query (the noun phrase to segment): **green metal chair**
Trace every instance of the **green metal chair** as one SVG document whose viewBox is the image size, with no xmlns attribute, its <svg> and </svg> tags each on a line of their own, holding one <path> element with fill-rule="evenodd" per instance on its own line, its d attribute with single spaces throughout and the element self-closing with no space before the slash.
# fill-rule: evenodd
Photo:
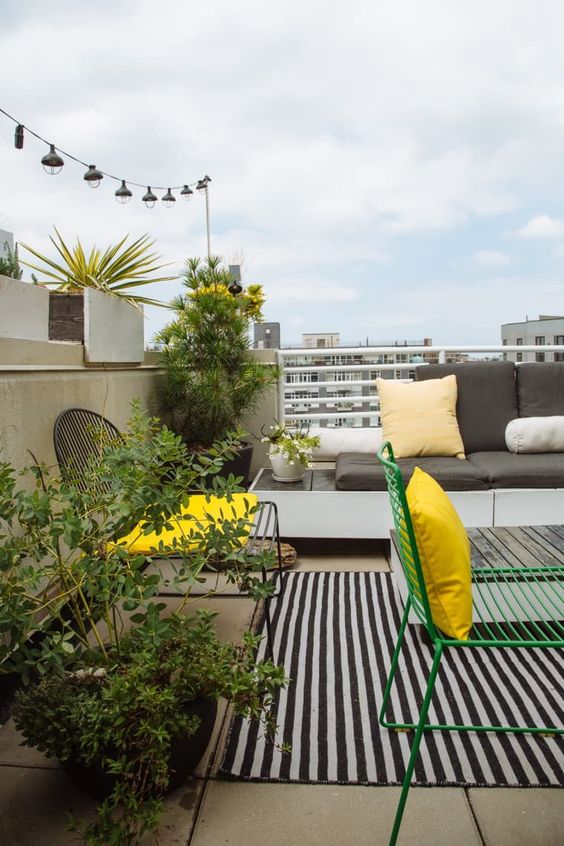
<svg viewBox="0 0 564 846">
<path fill-rule="evenodd" d="M 389 845 L 396 844 L 422 736 L 424 731 L 456 731 L 552 734 L 563 734 L 564 728 L 554 726 L 530 727 L 524 726 L 429 724 L 427 717 L 442 656 L 445 649 L 508 648 L 551 648 L 564 646 L 564 565 L 536 567 L 485 567 L 472 573 L 473 609 L 473 627 L 467 640 L 456 640 L 444 635 L 433 623 L 419 554 L 400 469 L 395 461 L 391 444 L 385 441 L 378 450 L 377 455 L 384 468 L 392 510 L 400 560 L 407 584 L 407 598 L 379 715 L 380 725 L 390 729 L 415 731 Z M 416 723 L 399 722 L 385 718 L 406 628 L 412 612 L 428 633 L 434 653 L 423 700 Z"/>
</svg>

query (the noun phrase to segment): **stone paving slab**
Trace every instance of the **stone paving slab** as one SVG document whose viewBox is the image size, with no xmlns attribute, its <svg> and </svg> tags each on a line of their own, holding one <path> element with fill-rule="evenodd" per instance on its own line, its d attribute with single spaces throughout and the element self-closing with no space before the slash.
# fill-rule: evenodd
<svg viewBox="0 0 564 846">
<path fill-rule="evenodd" d="M 0 766 L 0 843 L 4 846 L 69 846 L 83 842 L 77 834 L 66 830 L 69 812 L 82 819 L 92 820 L 95 816 L 96 802 L 76 787 L 61 770 Z M 188 843 L 205 782 L 199 779 L 192 779 L 165 799 L 165 809 L 159 831 L 159 846 L 184 846 Z M 142 839 L 140 846 L 154 846 L 154 838 L 148 835 Z"/>
<path fill-rule="evenodd" d="M 469 800 L 486 846 L 497 846 L 503 844 L 514 846 L 562 846 L 564 842 L 564 791 L 560 789 L 491 788 L 487 789 L 469 788 L 468 792 Z"/>
<path fill-rule="evenodd" d="M 319 785 L 269 784 L 233 782 L 215 780 L 208 783 L 190 846 L 264 846 L 340 846 L 387 846 L 399 795 L 399 788 Z M 412 789 L 397 846 L 481 846 L 482 841 L 476 828 L 464 789 L 460 788 Z M 500 845 L 511 841 L 500 841 Z"/>
</svg>

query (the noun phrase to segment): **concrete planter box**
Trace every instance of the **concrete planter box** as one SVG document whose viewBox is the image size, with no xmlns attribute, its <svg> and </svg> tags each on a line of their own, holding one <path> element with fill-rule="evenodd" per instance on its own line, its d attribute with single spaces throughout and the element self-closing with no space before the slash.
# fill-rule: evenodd
<svg viewBox="0 0 564 846">
<path fill-rule="evenodd" d="M 48 340 L 49 291 L 42 287 L 0 275 L 0 338 L 15 339 L 44 342 Z"/>
</svg>

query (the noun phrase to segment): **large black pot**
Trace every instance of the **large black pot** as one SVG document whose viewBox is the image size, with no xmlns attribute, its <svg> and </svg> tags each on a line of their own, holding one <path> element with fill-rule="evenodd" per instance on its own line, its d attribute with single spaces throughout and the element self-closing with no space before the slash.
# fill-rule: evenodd
<svg viewBox="0 0 564 846">
<path fill-rule="evenodd" d="M 169 783 L 166 793 L 171 792 L 180 786 L 193 772 L 207 749 L 215 723 L 217 711 L 217 700 L 202 697 L 186 704 L 183 708 L 184 713 L 190 716 L 197 715 L 201 720 L 200 726 L 192 736 L 178 735 L 173 736 L 171 744 L 171 752 L 168 763 L 169 771 Z M 88 765 L 68 759 L 60 764 L 74 783 L 86 792 L 101 800 L 111 793 L 116 783 L 116 776 L 107 773 L 97 764 Z"/>
<path fill-rule="evenodd" d="M 235 458 L 225 462 L 222 469 L 217 475 L 226 478 L 231 474 L 237 477 L 243 477 L 244 485 L 250 481 L 251 466 L 253 451 L 253 444 L 244 444 L 237 450 L 237 454 Z"/>
</svg>

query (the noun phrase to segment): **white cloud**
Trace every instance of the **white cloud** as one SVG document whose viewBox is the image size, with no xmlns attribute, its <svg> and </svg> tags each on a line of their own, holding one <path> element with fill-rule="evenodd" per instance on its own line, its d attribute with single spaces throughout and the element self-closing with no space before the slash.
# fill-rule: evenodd
<svg viewBox="0 0 564 846">
<path fill-rule="evenodd" d="M 480 250 L 475 254 L 474 259 L 478 264 L 488 267 L 498 267 L 507 265 L 511 263 L 511 257 L 502 252 L 493 250 Z"/>
<path fill-rule="evenodd" d="M 560 259 L 564 259 L 564 243 L 556 246 L 552 249 L 551 254 L 554 258 Z"/>
<path fill-rule="evenodd" d="M 295 282 L 283 283 L 276 289 L 271 291 L 269 297 L 273 301 L 281 300 L 296 303 L 312 303 L 325 304 L 330 303 L 334 304 L 351 302 L 358 299 L 359 295 L 358 291 L 350 287 L 334 285 L 324 283 L 316 284 L 309 281 L 301 284 Z"/>
<path fill-rule="evenodd" d="M 529 220 L 526 225 L 519 229 L 516 233 L 521 237 L 527 239 L 561 238 L 564 234 L 564 221 L 555 219 L 547 215 L 537 215 Z"/>
</svg>

